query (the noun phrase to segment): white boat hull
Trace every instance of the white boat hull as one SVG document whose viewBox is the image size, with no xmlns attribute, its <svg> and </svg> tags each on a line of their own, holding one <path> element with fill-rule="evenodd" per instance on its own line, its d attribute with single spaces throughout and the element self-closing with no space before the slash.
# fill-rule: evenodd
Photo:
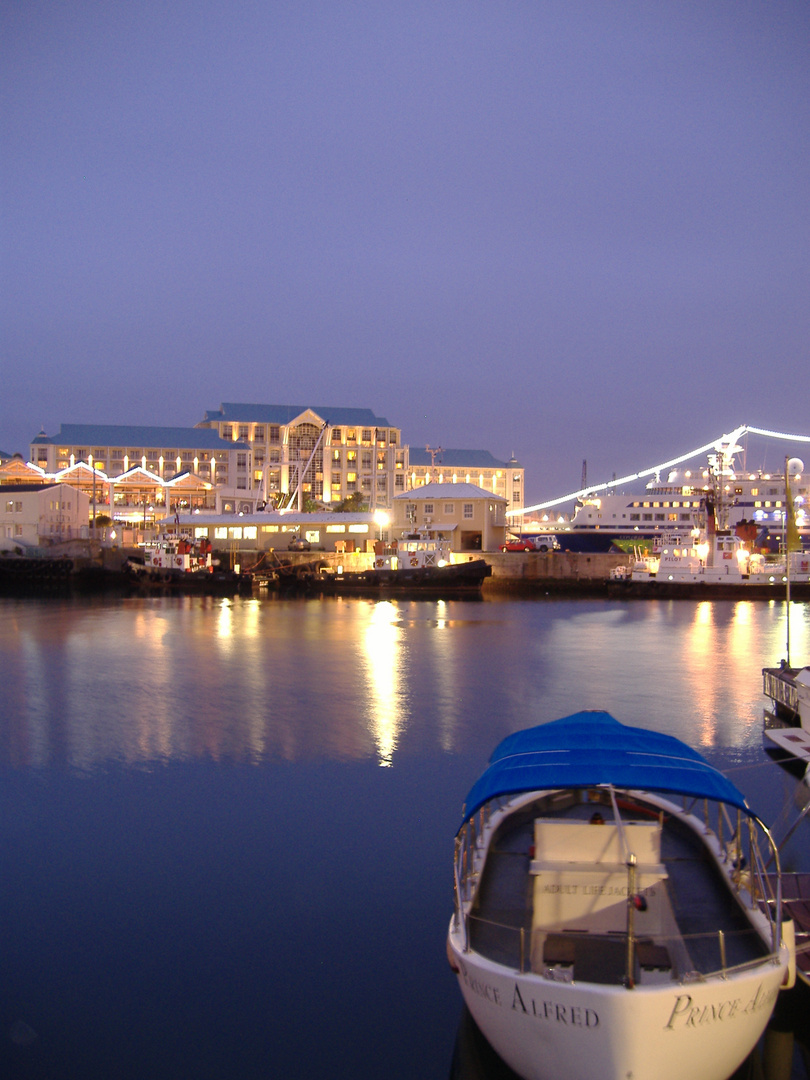
<svg viewBox="0 0 810 1080">
<path fill-rule="evenodd" d="M 457 966 L 460 989 L 472 1016 L 496 1052 L 523 1080 L 557 1080 L 565 1075 L 583 1080 L 727 1080 L 753 1048 L 767 1025 L 785 975 L 785 966 L 772 963 L 710 980 L 631 988 L 550 981 L 534 974 L 509 973 L 475 953 L 464 953 L 461 936 L 451 925 L 449 950 L 453 964 Z"/>
</svg>

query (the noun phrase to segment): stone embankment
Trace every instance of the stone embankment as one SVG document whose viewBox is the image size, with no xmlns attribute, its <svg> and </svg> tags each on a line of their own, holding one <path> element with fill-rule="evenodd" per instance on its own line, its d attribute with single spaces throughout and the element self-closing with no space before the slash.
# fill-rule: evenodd
<svg viewBox="0 0 810 1080">
<path fill-rule="evenodd" d="M 484 592 L 607 595 L 610 573 L 614 568 L 627 563 L 627 555 L 622 553 L 536 552 L 521 553 L 507 552 L 503 553 L 484 553 L 483 556 L 492 567 L 492 576 L 484 581 Z"/>
</svg>

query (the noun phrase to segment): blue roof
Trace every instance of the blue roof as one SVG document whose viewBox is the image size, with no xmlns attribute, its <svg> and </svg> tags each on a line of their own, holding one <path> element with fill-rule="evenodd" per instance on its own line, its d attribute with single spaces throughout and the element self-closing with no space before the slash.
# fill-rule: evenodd
<svg viewBox="0 0 810 1080">
<path fill-rule="evenodd" d="M 516 732 L 504 739 L 493 752 L 489 767 L 469 791 L 465 806 L 465 821 L 485 803 L 498 796 L 562 788 L 579 788 L 610 784 L 617 788 L 684 795 L 727 803 L 754 817 L 740 790 L 697 752 L 673 736 L 621 724 L 605 711 L 577 713 L 553 722 Z"/>
<path fill-rule="evenodd" d="M 219 410 L 210 410 L 205 412 L 205 422 L 262 423 L 288 425 L 303 413 L 309 410 L 333 426 L 372 427 L 391 427 L 387 419 L 375 415 L 371 410 L 359 408 L 327 407 L 308 405 L 283 405 L 236 403 L 221 403 Z"/>
<path fill-rule="evenodd" d="M 497 468 L 520 467 L 516 461 L 506 462 L 495 458 L 488 450 L 472 449 L 444 449 L 434 452 L 435 468 Z M 411 447 L 409 451 L 409 462 L 411 466 L 424 467 L 433 465 L 430 452 L 419 448 Z"/>
<path fill-rule="evenodd" d="M 31 444 L 52 444 L 69 446 L 88 445 L 111 447 L 140 447 L 190 449 L 232 449 L 247 444 L 238 444 L 230 440 L 223 440 L 215 430 L 198 428 L 115 425 L 101 425 L 63 424 L 56 435 L 48 436 L 41 432 Z"/>
</svg>

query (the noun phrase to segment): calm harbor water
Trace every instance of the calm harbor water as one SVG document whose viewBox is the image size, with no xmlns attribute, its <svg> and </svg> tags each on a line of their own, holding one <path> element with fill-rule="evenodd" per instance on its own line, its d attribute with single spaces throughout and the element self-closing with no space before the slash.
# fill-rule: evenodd
<svg viewBox="0 0 810 1080">
<path fill-rule="evenodd" d="M 463 799 L 496 742 L 512 730 L 587 708 L 606 708 L 620 720 L 676 734 L 726 770 L 779 835 L 808 790 L 762 750 L 761 668 L 786 652 L 783 603 L 468 600 L 467 602 L 268 599 L 144 598 L 49 601 L 0 600 L 0 1078 L 151 1080 L 368 1077 L 475 1080 L 509 1075 L 467 1041 L 460 996 L 445 960 L 444 937 L 452 906 L 451 851 Z M 806 1078 L 801 1023 L 791 1018 L 771 1034 L 787 1046 L 785 1077 Z M 791 646 L 794 660 L 810 657 L 810 615 L 804 605 L 792 605 Z M 796 833 L 785 855 L 790 866 L 810 870 L 809 825 Z"/>
</svg>

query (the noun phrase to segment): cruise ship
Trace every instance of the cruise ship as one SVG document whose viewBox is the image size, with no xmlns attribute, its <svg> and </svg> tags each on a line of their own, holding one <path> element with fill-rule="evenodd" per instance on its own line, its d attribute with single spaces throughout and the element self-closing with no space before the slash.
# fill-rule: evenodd
<svg viewBox="0 0 810 1080">
<path fill-rule="evenodd" d="M 786 487 L 784 473 L 748 472 L 735 467 L 733 453 L 721 451 L 709 456 L 708 465 L 704 470 L 671 470 L 664 481 L 656 476 L 641 494 L 593 493 L 580 498 L 569 524 L 543 525 L 546 531 L 556 531 L 562 551 L 606 551 L 655 538 L 661 532 L 705 529 L 707 511 L 713 510 L 718 526 L 735 530 L 745 527 L 757 546 L 777 550 L 784 534 L 786 507 Z M 803 461 L 794 457 L 789 460 L 789 483 L 798 527 L 805 547 L 810 546 L 810 474 L 805 474 Z"/>
</svg>

